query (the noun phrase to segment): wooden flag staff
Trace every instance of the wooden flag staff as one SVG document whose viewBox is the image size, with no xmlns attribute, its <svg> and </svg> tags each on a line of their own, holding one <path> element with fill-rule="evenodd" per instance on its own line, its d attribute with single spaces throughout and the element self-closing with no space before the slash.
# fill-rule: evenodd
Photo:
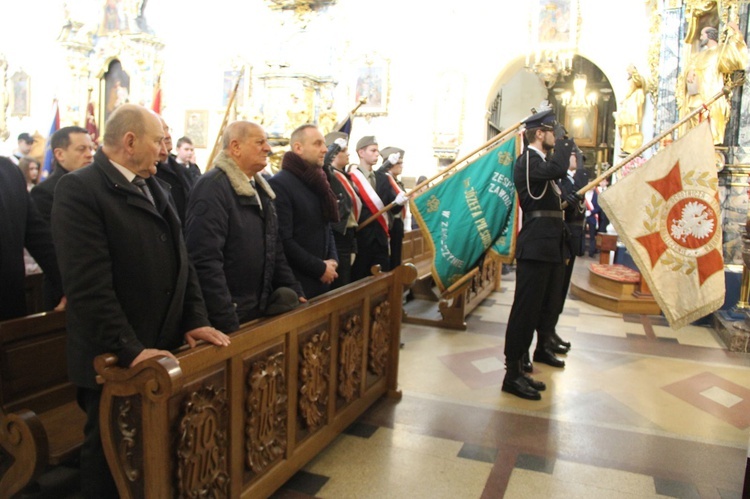
<svg viewBox="0 0 750 499">
<path fill-rule="evenodd" d="M 212 150 L 207 163 L 205 171 L 209 171 L 213 166 L 213 162 L 219 151 L 222 146 L 222 139 L 224 131 L 228 123 L 229 115 L 235 100 L 236 95 L 238 91 L 241 80 L 244 74 L 244 65 L 238 75 L 231 94 L 230 94 L 225 114 Z"/>
<path fill-rule="evenodd" d="M 423 187 L 434 181 L 436 179 L 449 173 L 451 170 L 460 165 L 478 153 L 483 151 L 503 139 L 509 136 L 522 126 L 522 122 L 517 123 L 500 134 L 494 137 L 461 159 L 455 161 L 443 170 L 432 177 L 422 182 L 413 188 L 410 192 L 406 194 L 409 198 Z M 357 229 L 358 231 L 376 220 L 380 215 L 396 206 L 394 202 L 386 206 L 360 224 Z"/>
</svg>

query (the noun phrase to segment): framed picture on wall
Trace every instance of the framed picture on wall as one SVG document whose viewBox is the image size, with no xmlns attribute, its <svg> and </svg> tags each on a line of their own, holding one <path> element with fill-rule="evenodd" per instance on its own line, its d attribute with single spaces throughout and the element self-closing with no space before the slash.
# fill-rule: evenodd
<svg viewBox="0 0 750 499">
<path fill-rule="evenodd" d="M 357 67 L 356 72 L 354 86 L 355 92 L 355 101 L 358 102 L 362 99 L 366 99 L 366 103 L 359 108 L 356 114 L 363 116 L 382 116 L 387 115 L 388 110 L 389 88 L 389 60 L 384 58 L 376 57 L 369 57 Z"/>
<path fill-rule="evenodd" d="M 209 112 L 208 110 L 187 110 L 185 113 L 185 120 L 184 135 L 191 139 L 195 148 L 207 148 L 208 144 Z"/>
<path fill-rule="evenodd" d="M 532 32 L 536 38 L 535 42 L 542 48 L 574 47 L 577 42 L 578 14 L 578 0 L 535 0 L 532 13 Z"/>
<path fill-rule="evenodd" d="M 597 105 L 593 105 L 583 108 L 568 108 L 565 112 L 565 127 L 569 134 L 575 141 L 578 146 L 583 147 L 596 147 L 597 129 Z"/>
<path fill-rule="evenodd" d="M 11 116 L 18 117 L 25 117 L 30 115 L 30 77 L 24 71 L 18 71 L 11 76 L 11 83 L 12 87 L 10 107 L 11 111 Z"/>
</svg>

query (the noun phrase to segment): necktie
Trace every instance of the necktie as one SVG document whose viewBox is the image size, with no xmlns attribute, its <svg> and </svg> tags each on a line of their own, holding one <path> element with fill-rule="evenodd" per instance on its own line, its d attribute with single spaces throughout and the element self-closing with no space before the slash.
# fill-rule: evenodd
<svg viewBox="0 0 750 499">
<path fill-rule="evenodd" d="M 140 177 L 136 176 L 131 182 L 138 187 L 151 204 L 155 206 L 155 202 L 150 190 L 144 179 Z"/>
</svg>

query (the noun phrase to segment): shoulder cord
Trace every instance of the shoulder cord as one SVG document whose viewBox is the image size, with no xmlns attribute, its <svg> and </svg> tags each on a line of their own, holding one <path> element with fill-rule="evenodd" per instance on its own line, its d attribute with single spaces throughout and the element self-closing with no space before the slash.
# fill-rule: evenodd
<svg viewBox="0 0 750 499">
<path fill-rule="evenodd" d="M 542 192 L 538 197 L 534 195 L 531 191 L 529 177 L 529 160 L 530 152 L 527 148 L 526 172 L 527 190 L 529 195 L 532 199 L 537 200 L 541 199 L 545 194 L 549 183 L 545 183 L 544 188 Z"/>
</svg>

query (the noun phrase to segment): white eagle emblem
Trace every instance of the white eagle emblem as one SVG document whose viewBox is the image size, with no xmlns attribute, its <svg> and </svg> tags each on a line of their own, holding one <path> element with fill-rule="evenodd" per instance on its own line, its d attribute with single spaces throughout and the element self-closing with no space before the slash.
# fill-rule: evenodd
<svg viewBox="0 0 750 499">
<path fill-rule="evenodd" d="M 687 237 L 691 236 L 698 239 L 704 239 L 710 235 L 713 231 L 714 225 L 714 220 L 710 218 L 705 205 L 697 202 L 689 202 L 682 208 L 681 219 L 673 221 L 670 230 L 671 236 L 676 240 L 680 240 L 684 243 Z"/>
</svg>

